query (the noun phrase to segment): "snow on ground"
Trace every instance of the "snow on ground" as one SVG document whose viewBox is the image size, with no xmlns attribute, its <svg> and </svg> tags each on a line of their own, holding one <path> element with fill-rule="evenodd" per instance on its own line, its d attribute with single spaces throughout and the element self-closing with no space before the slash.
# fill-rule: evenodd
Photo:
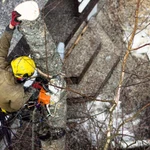
<svg viewBox="0 0 150 150">
<path fill-rule="evenodd" d="M 59 42 L 57 47 L 57 51 L 59 54 L 62 60 L 64 59 L 65 49 L 65 44 L 63 42 Z"/>
<path fill-rule="evenodd" d="M 82 13 L 88 4 L 91 0 L 85 0 L 81 1 L 83 0 L 78 0 L 79 4 L 80 3 L 78 7 L 78 12 L 81 13 Z M 95 15 L 98 11 L 98 4 L 95 5 L 95 6 L 89 14 L 87 18 L 87 20 L 90 20 L 91 17 Z"/>
<path fill-rule="evenodd" d="M 110 103 L 107 102 L 95 101 L 87 104 L 87 114 L 90 114 L 90 117 L 83 124 L 83 129 L 87 131 L 88 135 L 88 139 L 92 142 L 93 145 L 97 146 L 97 142 L 101 141 L 98 139 L 102 139 L 104 134 L 106 134 L 109 121 L 108 119 L 109 117 L 109 113 L 108 113 L 110 106 L 111 108 Z M 132 145 L 129 147 L 133 148 L 134 147 L 138 147 L 142 145 L 150 145 L 150 141 L 148 140 L 136 140 L 135 142 L 134 127 L 138 126 L 138 125 L 140 121 L 138 118 L 136 118 L 130 122 L 126 123 L 120 128 L 119 132 L 120 136 L 118 134 L 117 138 L 117 142 L 119 142 L 121 147 L 126 149 L 128 145 Z M 150 26 L 147 26 L 147 27 L 141 30 L 142 31 L 137 31 L 136 35 L 135 35 L 133 43 L 132 48 L 137 48 L 145 44 L 150 43 Z M 115 110 L 113 114 L 113 127 L 114 133 L 118 127 L 122 122 L 124 120 L 133 116 L 134 114 L 135 113 L 129 114 L 127 115 L 123 113 L 123 111 L 121 107 L 121 101 L 119 101 L 118 105 Z M 150 61 L 150 46 L 146 46 L 144 47 L 139 49 L 132 52 L 131 54 L 137 57 L 145 59 L 145 54 L 146 54 Z M 129 37 L 131 36 L 132 30 L 127 30 L 126 30 L 124 34 L 124 40 L 128 45 Z M 129 29 L 132 27 L 127 27 L 127 29 Z M 115 143 L 113 141 L 113 143 L 115 147 Z M 97 98 L 100 99 L 100 96 Z"/>
<path fill-rule="evenodd" d="M 110 108 L 110 103 L 98 101 L 96 101 L 88 103 L 87 108 L 88 112 L 90 115 L 90 119 L 84 122 L 83 127 L 84 130 L 88 131 L 88 138 L 92 143 L 94 146 L 98 146 L 98 142 L 103 138 L 103 133 L 105 133 L 107 132 L 107 128 L 109 121 L 108 119 L 109 117 L 108 109 Z M 118 134 L 117 139 L 117 142 L 121 144 L 119 145 L 123 148 L 124 148 L 128 147 L 126 146 L 132 144 L 132 148 L 135 147 L 141 146 L 143 142 L 143 145 L 150 145 L 150 142 L 147 140 L 141 140 L 135 141 L 134 128 L 141 121 L 137 118 L 131 122 L 124 124 L 123 127 L 121 127 L 119 131 L 120 137 Z M 124 120 L 131 117 L 135 113 L 127 115 L 123 114 L 121 106 L 121 102 L 119 101 L 118 105 L 115 110 L 113 114 L 113 131 L 115 132 L 118 127 L 122 122 Z M 115 147 L 115 143 L 113 142 L 112 143 Z"/>
<path fill-rule="evenodd" d="M 142 29 L 137 31 L 136 35 L 135 35 L 132 46 L 133 50 L 135 48 L 137 48 L 148 43 L 150 43 L 150 26 L 148 26 L 144 25 L 146 26 Z M 135 56 L 140 58 L 144 58 L 143 54 L 146 54 L 148 57 L 150 61 L 150 45 L 146 45 L 148 46 L 145 46 L 137 50 L 134 50 L 131 54 Z M 127 29 L 126 31 L 125 29 L 124 36 L 124 40 L 126 43 L 127 45 L 130 38 L 132 32 L 130 31 L 132 30 L 128 30 L 131 27 L 127 27 Z"/>
<path fill-rule="evenodd" d="M 80 4 L 78 8 L 79 13 L 83 13 L 82 12 L 88 4 L 90 1 L 91 0 L 83 0 Z"/>
</svg>

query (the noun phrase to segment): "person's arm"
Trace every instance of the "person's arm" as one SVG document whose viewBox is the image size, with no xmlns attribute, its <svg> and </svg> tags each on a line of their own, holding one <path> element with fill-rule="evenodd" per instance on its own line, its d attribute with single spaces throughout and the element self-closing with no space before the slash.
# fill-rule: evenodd
<svg viewBox="0 0 150 150">
<path fill-rule="evenodd" d="M 7 108 L 7 110 L 5 106 L 4 110 L 5 108 L 7 112 L 15 112 L 24 107 L 24 104 L 29 100 L 31 96 L 35 94 L 37 90 L 36 89 L 31 87 L 26 91 L 25 92 L 22 86 L 23 85 L 18 84 L 16 88 L 16 90 L 13 95 L 11 100 L 9 100 L 9 103 Z"/>
<path fill-rule="evenodd" d="M 9 26 L 7 26 L 4 33 L 3 34 L 0 40 L 0 68 L 4 69 L 8 64 L 8 62 L 6 60 L 8 52 L 10 45 L 10 44 L 12 37 L 13 33 L 13 29 L 10 29 Z"/>
<path fill-rule="evenodd" d="M 11 24 L 10 22 L 9 27 L 10 29 L 14 30 L 15 26 L 11 25 Z"/>
<path fill-rule="evenodd" d="M 21 15 L 16 12 L 14 10 L 12 13 L 12 18 L 10 23 L 6 28 L 0 39 L 0 68 L 4 69 L 8 64 L 7 60 L 6 62 L 6 56 L 7 58 L 8 51 L 10 47 L 10 43 L 13 35 L 13 32 L 15 28 L 15 26 L 19 25 L 20 23 L 21 22 L 17 21 L 17 18 Z"/>
</svg>

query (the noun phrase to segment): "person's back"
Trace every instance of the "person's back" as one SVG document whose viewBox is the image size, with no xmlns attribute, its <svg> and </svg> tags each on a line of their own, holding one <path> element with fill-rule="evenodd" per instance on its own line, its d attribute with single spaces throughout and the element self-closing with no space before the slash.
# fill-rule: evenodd
<svg viewBox="0 0 150 150">
<path fill-rule="evenodd" d="M 24 63 L 26 60 L 22 56 L 22 60 L 20 58 L 16 61 L 13 61 L 13 63 L 11 61 L 11 66 L 6 60 L 7 56 L 14 29 L 15 29 L 16 24 L 17 25 L 21 23 L 17 21 L 17 17 L 20 16 L 17 12 L 12 12 L 12 18 L 11 23 L 7 26 L 5 31 L 0 39 L 0 108 L 1 108 L 9 112 L 14 112 L 18 110 L 23 106 L 25 102 L 29 100 L 29 99 L 32 94 L 32 92 L 24 92 L 24 90 L 23 85 L 22 85 L 18 83 L 17 82 L 14 72 L 15 70 L 15 73 L 19 71 L 19 69 L 22 71 L 20 68 L 25 68 L 24 67 Z M 35 66 L 34 64 L 34 69 L 31 65 L 31 71 L 32 69 L 31 75 L 33 71 L 34 73 Z M 23 65 L 21 64 L 23 66 L 19 66 L 20 65 L 19 62 L 21 63 L 22 61 L 23 63 Z M 28 63 L 29 61 L 27 59 L 27 66 L 28 68 Z M 23 77 L 24 73 L 19 76 Z M 19 67 L 16 67 L 16 62 Z M 26 68 L 27 72 L 29 71 Z M 30 61 L 34 62 L 31 60 L 30 60 Z M 13 64 L 13 68 L 12 65 L 12 63 Z M 31 58 L 26 58 L 29 59 Z M 17 76 L 18 78 L 18 75 Z"/>
<path fill-rule="evenodd" d="M 24 90 L 21 84 L 16 83 L 15 79 L 12 73 L 3 69 L 0 69 L 0 107 L 4 109 L 9 112 L 16 111 L 21 108 L 24 103 L 26 102 L 24 98 L 25 94 L 24 95 Z M 28 101 L 28 98 L 27 99 Z"/>
</svg>

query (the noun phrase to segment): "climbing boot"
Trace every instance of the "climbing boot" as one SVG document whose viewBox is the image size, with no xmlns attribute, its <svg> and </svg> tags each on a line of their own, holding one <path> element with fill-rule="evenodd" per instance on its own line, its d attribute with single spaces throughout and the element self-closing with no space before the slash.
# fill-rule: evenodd
<svg viewBox="0 0 150 150">
<path fill-rule="evenodd" d="M 57 140 L 63 137 L 64 135 L 65 137 L 66 132 L 64 128 L 57 127 L 55 128 L 50 128 L 47 130 L 46 128 L 38 132 L 38 135 L 39 139 L 45 141 L 49 139 L 50 140 Z"/>
</svg>

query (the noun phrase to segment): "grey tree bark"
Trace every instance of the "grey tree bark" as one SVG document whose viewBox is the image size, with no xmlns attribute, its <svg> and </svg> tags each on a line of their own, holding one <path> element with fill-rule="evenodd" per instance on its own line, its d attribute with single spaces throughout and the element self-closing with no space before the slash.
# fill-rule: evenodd
<svg viewBox="0 0 150 150">
<path fill-rule="evenodd" d="M 32 58 L 35 60 L 37 67 L 41 69 L 44 73 L 51 75 L 55 75 L 61 73 L 62 71 L 62 62 L 60 57 L 57 51 L 56 50 L 56 46 L 51 36 L 48 31 L 42 15 L 42 13 L 36 21 L 23 21 L 20 26 L 19 30 L 25 38 L 30 47 L 31 53 Z M 62 90 L 62 92 L 60 96 L 60 100 L 57 104 L 57 108 L 55 117 L 50 117 L 48 118 L 49 124 L 50 126 L 55 127 L 61 127 L 65 128 L 66 126 L 66 94 L 65 90 Z M 48 140 L 46 142 L 42 142 L 42 146 L 43 150 L 50 150 L 52 149 L 61 150 L 65 149 L 65 137 L 62 138 L 54 141 Z M 43 6 L 45 5 L 47 1 L 46 0 L 44 4 L 42 0 L 42 5 L 38 0 L 39 7 Z M 63 86 L 64 87 L 65 87 L 65 83 L 63 79 Z"/>
</svg>

